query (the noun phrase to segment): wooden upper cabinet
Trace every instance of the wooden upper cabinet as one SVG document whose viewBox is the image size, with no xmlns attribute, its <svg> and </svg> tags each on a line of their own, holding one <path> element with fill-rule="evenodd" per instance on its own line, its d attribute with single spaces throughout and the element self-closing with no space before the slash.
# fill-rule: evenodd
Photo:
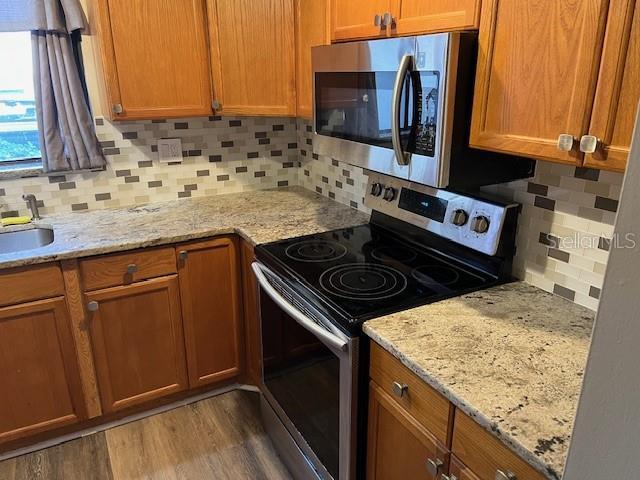
<svg viewBox="0 0 640 480">
<path fill-rule="evenodd" d="M 329 0 L 295 0 L 296 36 L 296 78 L 297 116 L 311 119 L 313 110 L 313 78 L 311 58 L 311 47 L 330 44 Z"/>
<path fill-rule="evenodd" d="M 367 480 L 393 480 L 397 479 L 434 480 L 439 479 L 449 461 L 449 452 L 416 420 L 393 401 L 376 383 L 371 381 L 369 391 L 369 414 L 367 456 Z M 436 472 L 430 472 L 428 465 L 429 459 L 433 462 L 442 462 L 442 467 Z"/>
<path fill-rule="evenodd" d="M 570 152 L 558 149 L 557 142 L 561 134 L 572 135 L 577 141 L 587 129 L 590 119 L 608 3 L 606 0 L 559 0 L 551 2 L 532 2 L 528 0 L 485 0 L 482 5 L 478 60 L 470 139 L 470 144 L 478 148 L 573 164 L 581 164 L 582 157 L 576 141 Z"/>
<path fill-rule="evenodd" d="M 400 35 L 409 35 L 418 33 L 456 30 L 465 29 L 477 29 L 479 24 L 481 0 L 396 0 L 393 8 L 394 22 L 392 33 Z"/>
<path fill-rule="evenodd" d="M 187 376 L 178 279 L 175 274 L 126 286 L 117 286 L 85 294 L 90 309 L 89 318 L 94 358 L 103 410 L 108 413 L 164 396 L 187 388 Z"/>
<path fill-rule="evenodd" d="M 217 110 L 222 114 L 293 116 L 296 111 L 294 18 L 293 0 L 207 0 L 213 78 L 214 82 L 214 97 L 220 106 Z"/>
<path fill-rule="evenodd" d="M 635 0 L 612 0 L 610 4 L 608 20 L 599 75 L 592 116 L 588 133 L 601 141 L 594 153 L 585 155 L 585 166 L 620 171 L 624 171 L 627 162 L 640 94 L 640 7 Z"/>
<path fill-rule="evenodd" d="M 103 87 L 104 114 L 114 119 L 143 119 L 210 115 L 212 111 L 211 77 L 210 73 L 205 6 L 204 0 L 92 0 L 92 23 L 97 35 L 96 46 Z"/>
<path fill-rule="evenodd" d="M 0 444 L 9 441 L 43 431 L 71 424 L 86 418 L 86 411 L 66 305 L 63 297 L 0 308 L 0 376 L 3 392 L 0 396 Z"/>
<path fill-rule="evenodd" d="M 333 41 L 338 41 L 369 38 L 384 37 L 389 34 L 390 28 L 383 29 L 380 25 L 375 25 L 374 20 L 376 15 L 382 16 L 387 11 L 390 15 L 395 0 L 331 0 L 331 37 Z"/>
<path fill-rule="evenodd" d="M 237 239 L 227 237 L 177 246 L 179 269 L 179 276 L 188 370 L 190 388 L 221 381 L 235 377 L 240 373 L 241 361 L 241 328 L 240 269 Z"/>
</svg>

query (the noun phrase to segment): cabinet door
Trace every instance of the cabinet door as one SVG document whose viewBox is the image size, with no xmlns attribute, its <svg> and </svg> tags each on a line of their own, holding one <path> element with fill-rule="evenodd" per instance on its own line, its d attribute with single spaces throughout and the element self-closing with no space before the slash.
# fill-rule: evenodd
<svg viewBox="0 0 640 480">
<path fill-rule="evenodd" d="M 608 22 L 593 111 L 589 133 L 600 139 L 601 143 L 595 154 L 585 154 L 585 166 L 620 171 L 624 171 L 629 153 L 631 141 L 640 95 L 640 5 L 636 5 L 635 0 L 612 0 L 610 4 Z"/>
<path fill-rule="evenodd" d="M 237 243 L 234 239 L 225 237 L 181 246 L 177 248 L 179 261 L 179 276 L 188 370 L 190 387 L 195 387 L 220 381 L 237 376 L 240 372 L 241 356 L 241 324 Z"/>
<path fill-rule="evenodd" d="M 295 4 L 296 16 L 296 83 L 297 117 L 311 118 L 313 109 L 313 79 L 311 57 L 311 47 L 330 43 L 329 0 L 296 0 Z"/>
<path fill-rule="evenodd" d="M 90 315 L 91 334 L 103 412 L 111 412 L 180 391 L 187 387 L 187 377 L 178 280 L 175 275 L 126 286 L 119 286 L 93 292 L 85 295 L 90 310 L 95 309 Z"/>
<path fill-rule="evenodd" d="M 478 59 L 470 140 L 472 146 L 484 149 L 579 165 L 583 158 L 576 143 L 570 151 L 561 151 L 557 146 L 558 135 L 567 134 L 579 139 L 588 126 L 591 110 L 608 1 L 604 0 L 559 0 L 551 2 L 532 2 L 528 0 L 486 0 L 482 6 Z"/>
<path fill-rule="evenodd" d="M 74 423 L 86 417 L 86 412 L 69 320 L 64 297 L 0 308 L 0 376 L 3 392 L 0 396 L 0 443 Z"/>
<path fill-rule="evenodd" d="M 449 471 L 450 473 L 449 480 L 481 480 L 475 474 L 458 459 L 453 455 L 451 455 L 451 462 Z"/>
<path fill-rule="evenodd" d="M 381 26 L 373 24 L 375 15 L 384 15 L 385 11 L 391 14 L 393 4 L 395 0 L 331 0 L 331 38 L 336 41 L 385 37 L 390 33 L 390 28 L 383 29 Z"/>
<path fill-rule="evenodd" d="M 214 97 L 220 104 L 220 112 L 224 114 L 285 116 L 295 114 L 296 105 L 295 88 L 295 53 L 293 0 L 207 0 L 214 84 Z"/>
<path fill-rule="evenodd" d="M 395 0 L 396 5 L 393 9 L 395 23 L 392 32 L 399 35 L 407 35 L 431 32 L 467 29 L 477 29 L 479 24 L 481 0 Z"/>
<path fill-rule="evenodd" d="M 254 247 L 248 242 L 242 239 L 241 244 L 243 312 L 245 339 L 245 353 L 246 379 L 244 383 L 258 385 L 261 378 L 261 342 L 258 307 L 258 288 L 256 279 L 251 267 L 251 265 L 255 258 L 254 253 Z"/>
<path fill-rule="evenodd" d="M 95 0 L 94 13 L 98 18 L 97 28 L 105 101 L 105 114 L 117 119 L 134 119 L 203 116 L 211 113 L 211 86 L 204 0 Z M 122 113 L 114 112 L 114 105 L 121 105 Z"/>
<path fill-rule="evenodd" d="M 367 460 L 367 476 L 368 480 L 423 479 L 433 480 L 439 478 L 439 474 L 446 469 L 449 459 L 449 454 L 443 446 L 421 425 L 400 407 L 374 382 L 370 382 L 369 396 L 369 414 Z M 429 471 L 427 463 L 430 459 L 434 461 L 438 460 L 442 461 L 442 467 L 435 476 Z"/>
</svg>

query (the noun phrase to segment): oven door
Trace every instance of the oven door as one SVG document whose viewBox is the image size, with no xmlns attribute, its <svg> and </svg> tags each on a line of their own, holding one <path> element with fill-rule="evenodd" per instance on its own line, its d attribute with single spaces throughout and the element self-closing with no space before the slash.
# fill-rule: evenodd
<svg viewBox="0 0 640 480">
<path fill-rule="evenodd" d="M 264 396 L 295 442 L 304 463 L 312 468 L 305 477 L 310 478 L 309 473 L 323 479 L 352 479 L 355 475 L 356 451 L 356 402 L 358 339 L 349 337 L 335 327 L 312 306 L 266 266 L 256 262 L 251 265 L 258 281 L 262 340 L 263 383 L 262 388 Z M 287 446 L 277 445 L 278 438 L 273 439 L 280 451 Z"/>
<path fill-rule="evenodd" d="M 390 39 L 315 47 L 312 52 L 314 76 L 314 153 L 330 156 L 367 169 L 437 187 L 447 183 L 448 167 L 442 163 L 449 160 L 442 150 L 445 127 L 444 115 L 447 71 L 451 33 L 417 37 Z"/>
</svg>

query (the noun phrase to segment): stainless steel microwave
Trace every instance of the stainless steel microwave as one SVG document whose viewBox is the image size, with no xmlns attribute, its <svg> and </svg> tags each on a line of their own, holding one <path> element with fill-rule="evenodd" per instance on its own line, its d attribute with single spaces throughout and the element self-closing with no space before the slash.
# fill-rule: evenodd
<svg viewBox="0 0 640 480">
<path fill-rule="evenodd" d="M 312 48 L 312 60 L 314 76 L 313 153 L 325 155 L 371 170 L 437 188 L 479 186 L 530 177 L 533 173 L 536 161 L 468 148 L 469 126 L 477 50 L 477 34 L 461 32 L 338 44 Z"/>
</svg>

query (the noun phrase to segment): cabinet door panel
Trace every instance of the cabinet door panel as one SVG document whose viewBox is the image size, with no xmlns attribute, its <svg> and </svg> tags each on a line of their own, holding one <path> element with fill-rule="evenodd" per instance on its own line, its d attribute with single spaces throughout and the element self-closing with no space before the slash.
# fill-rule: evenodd
<svg viewBox="0 0 640 480">
<path fill-rule="evenodd" d="M 9 307 L 0 308 L 0 376 L 3 393 L 0 397 L 0 443 L 58 427 L 74 423 L 87 417 L 65 302 L 62 297 Z"/>
<path fill-rule="evenodd" d="M 297 116 L 310 119 L 312 115 L 313 95 L 313 79 L 311 57 L 311 47 L 330 43 L 329 16 L 329 0 L 296 0 L 296 76 Z"/>
<path fill-rule="evenodd" d="M 211 111 L 211 90 L 204 0 L 96 0 L 99 19 L 99 39 L 101 46 L 103 74 L 107 101 L 105 114 L 110 114 L 113 104 L 121 104 L 124 112 L 112 115 L 118 119 L 161 118 L 184 116 L 208 115 Z"/>
<path fill-rule="evenodd" d="M 214 86 L 214 96 L 221 104 L 221 112 L 225 114 L 256 115 L 295 115 L 296 102 L 295 89 L 295 50 L 293 0 L 207 0 Z"/>
<path fill-rule="evenodd" d="M 241 361 L 241 337 L 239 285 L 237 250 L 236 240 L 229 238 L 221 238 L 178 247 L 178 251 L 187 253 L 186 258 L 179 260 L 179 274 L 190 387 L 195 387 L 231 378 L 239 374 Z"/>
<path fill-rule="evenodd" d="M 387 36 L 391 28 L 383 29 L 374 25 L 374 19 L 375 15 L 382 15 L 386 12 L 392 13 L 393 0 L 331 0 L 331 18 L 332 40 L 336 41 L 358 39 L 375 38 Z"/>
<path fill-rule="evenodd" d="M 423 0 L 396 0 L 397 6 L 393 10 L 396 22 L 392 32 L 401 35 L 407 35 L 441 31 L 447 31 L 463 29 L 478 29 L 480 10 L 480 0 L 431 0 L 427 2 Z"/>
<path fill-rule="evenodd" d="M 95 361 L 104 412 L 110 412 L 185 389 L 187 385 L 186 366 L 178 281 L 175 275 L 128 286 L 115 287 L 86 294 L 87 302 L 98 301 L 98 309 L 92 313 L 90 319 Z"/>
<path fill-rule="evenodd" d="M 449 452 L 422 426 L 415 419 L 405 412 L 374 382 L 370 382 L 369 414 L 367 458 L 367 479 L 372 480 L 418 479 L 434 480 L 440 476 L 432 476 L 427 467 L 427 459 L 440 459 L 446 467 L 449 460 Z"/>
<path fill-rule="evenodd" d="M 587 128 L 590 117 L 606 13 L 607 0 L 532 2 L 528 0 L 489 0 L 483 3 L 480 30 L 479 48 L 470 142 L 475 147 L 566 163 L 581 164 L 582 158 L 576 144 L 570 153 L 557 149 L 557 139 L 560 134 L 569 134 L 578 139 Z"/>
<path fill-rule="evenodd" d="M 602 59 L 589 133 L 602 140 L 602 146 L 593 154 L 585 154 L 585 165 L 592 167 L 620 171 L 624 171 L 627 162 L 640 94 L 640 5 L 636 5 L 635 0 L 611 0 Z"/>
</svg>

